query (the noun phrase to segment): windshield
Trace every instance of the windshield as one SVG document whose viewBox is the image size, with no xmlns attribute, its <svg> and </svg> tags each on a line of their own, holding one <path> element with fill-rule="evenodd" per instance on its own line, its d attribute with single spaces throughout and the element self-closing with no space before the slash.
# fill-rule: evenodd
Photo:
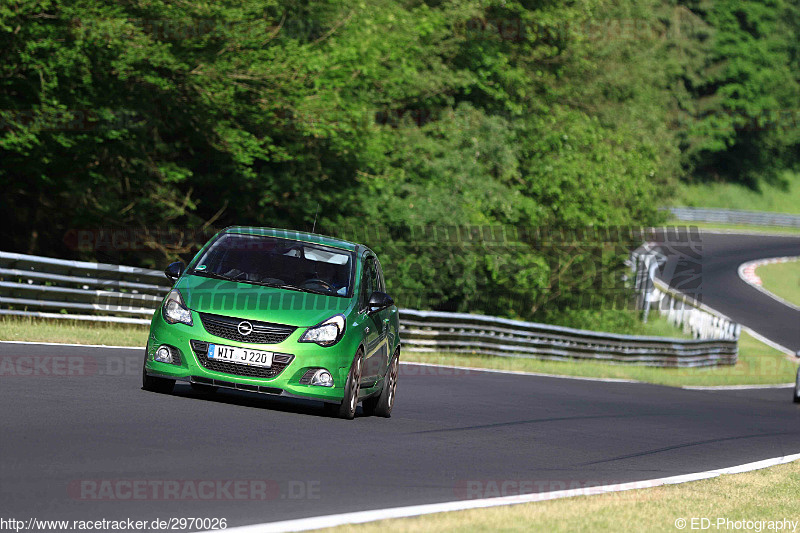
<svg viewBox="0 0 800 533">
<path fill-rule="evenodd" d="M 353 270 L 353 253 L 330 247 L 275 237 L 237 234 L 225 234 L 215 241 L 196 262 L 191 274 L 207 277 L 344 297 L 350 297 L 352 292 Z"/>
</svg>

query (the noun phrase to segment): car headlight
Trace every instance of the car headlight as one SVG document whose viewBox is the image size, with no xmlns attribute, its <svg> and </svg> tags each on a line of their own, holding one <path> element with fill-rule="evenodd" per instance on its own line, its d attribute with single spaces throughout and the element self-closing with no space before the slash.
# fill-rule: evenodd
<svg viewBox="0 0 800 533">
<path fill-rule="evenodd" d="M 184 303 L 180 293 L 177 289 L 172 289 L 163 303 L 163 315 L 165 320 L 170 324 L 181 323 L 192 326 L 193 324 L 190 312 Z"/>
<path fill-rule="evenodd" d="M 315 326 L 307 329 L 297 342 L 306 342 L 315 343 L 324 347 L 335 345 L 344 335 L 346 321 L 344 315 L 335 315 Z"/>
</svg>

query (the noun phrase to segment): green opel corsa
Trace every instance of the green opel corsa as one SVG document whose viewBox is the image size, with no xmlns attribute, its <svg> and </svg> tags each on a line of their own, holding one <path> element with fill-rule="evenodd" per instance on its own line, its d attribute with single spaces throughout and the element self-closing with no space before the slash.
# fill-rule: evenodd
<svg viewBox="0 0 800 533">
<path fill-rule="evenodd" d="M 398 374 L 400 344 L 398 310 L 390 296 L 386 294 L 383 273 L 377 256 L 366 246 L 319 235 L 267 228 L 230 227 L 217 234 L 203 247 L 185 269 L 182 263 L 171 263 L 164 273 L 175 282 L 152 319 L 143 368 L 143 389 L 169 394 L 177 381 L 189 382 L 195 390 L 212 393 L 220 387 L 273 395 L 309 398 L 323 401 L 330 413 L 352 420 L 361 401 L 364 413 L 390 417 L 393 408 Z"/>
</svg>

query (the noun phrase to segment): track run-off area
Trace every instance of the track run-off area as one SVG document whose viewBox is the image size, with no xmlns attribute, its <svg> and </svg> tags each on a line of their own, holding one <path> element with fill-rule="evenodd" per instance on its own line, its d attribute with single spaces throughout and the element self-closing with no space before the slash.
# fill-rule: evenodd
<svg viewBox="0 0 800 533">
<path fill-rule="evenodd" d="M 406 364 L 401 366 L 397 403 L 391 419 L 358 416 L 352 422 L 326 417 L 319 403 L 225 391 L 206 396 L 179 382 L 170 396 L 140 390 L 143 349 L 16 343 L 0 343 L 0 360 L 7 368 L 0 377 L 0 426 L 0 516 L 22 520 L 162 520 L 186 518 L 224 519 L 228 527 L 388 508 L 615 485 L 709 471 L 800 453 L 800 406 L 791 403 L 791 391 L 784 388 L 748 390 L 689 390 L 646 384 L 537 376 Z M 800 255 L 800 238 L 702 234 L 702 302 L 790 350 L 800 350 L 800 314 L 746 284 L 736 274 L 740 264 L 758 258 Z M 13 372 L 14 364 L 23 357 L 31 372 Z"/>
</svg>

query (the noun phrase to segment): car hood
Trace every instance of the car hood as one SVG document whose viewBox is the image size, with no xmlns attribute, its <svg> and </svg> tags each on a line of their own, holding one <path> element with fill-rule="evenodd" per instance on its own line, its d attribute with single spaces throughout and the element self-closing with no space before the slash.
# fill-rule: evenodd
<svg viewBox="0 0 800 533">
<path fill-rule="evenodd" d="M 283 324 L 300 327 L 313 326 L 335 314 L 341 313 L 346 315 L 354 303 L 354 298 L 337 297 L 230 281 L 220 280 L 191 275 L 185 275 L 179 281 L 174 288 L 179 289 L 187 307 L 194 311 Z"/>
</svg>

